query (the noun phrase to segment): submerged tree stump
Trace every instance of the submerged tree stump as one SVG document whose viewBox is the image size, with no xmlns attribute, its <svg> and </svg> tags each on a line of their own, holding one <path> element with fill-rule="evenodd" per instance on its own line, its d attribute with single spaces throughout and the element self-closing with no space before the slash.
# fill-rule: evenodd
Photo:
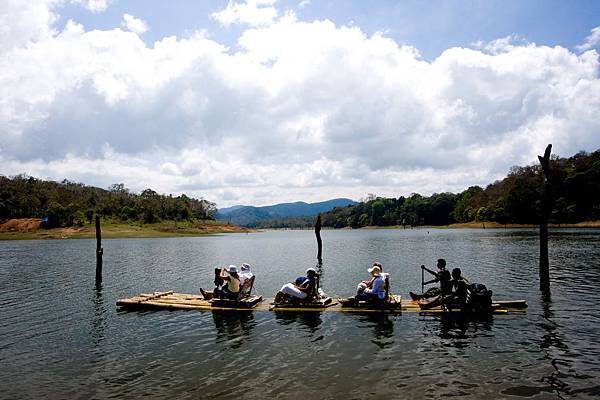
<svg viewBox="0 0 600 400">
<path fill-rule="evenodd" d="M 322 240 L 320 235 L 321 227 L 321 217 L 319 213 L 314 228 L 318 247 L 317 258 L 318 264 L 322 264 Z"/>
<path fill-rule="evenodd" d="M 96 215 L 95 220 L 96 242 L 96 282 L 98 283 L 102 281 L 103 251 L 101 240 L 101 236 L 100 217 Z"/>
<path fill-rule="evenodd" d="M 544 156 L 538 156 L 542 168 L 544 183 L 543 188 L 542 207 L 540 219 L 539 233 L 540 237 L 540 251 L 539 266 L 540 290 L 544 292 L 550 292 L 549 260 L 548 257 L 548 222 L 551 206 L 551 188 L 549 180 L 550 180 L 550 157 L 552 146 L 550 143 L 545 150 Z"/>
</svg>

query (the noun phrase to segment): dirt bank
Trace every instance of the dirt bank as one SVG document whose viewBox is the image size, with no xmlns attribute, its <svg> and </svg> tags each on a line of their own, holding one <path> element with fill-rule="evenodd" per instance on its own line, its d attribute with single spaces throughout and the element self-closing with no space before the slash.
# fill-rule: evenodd
<svg viewBox="0 0 600 400">
<path fill-rule="evenodd" d="M 11 219 L 1 224 L 0 225 L 0 232 L 25 232 L 37 229 L 40 229 L 42 223 L 42 219 L 32 218 L 24 218 L 22 219 Z"/>
</svg>

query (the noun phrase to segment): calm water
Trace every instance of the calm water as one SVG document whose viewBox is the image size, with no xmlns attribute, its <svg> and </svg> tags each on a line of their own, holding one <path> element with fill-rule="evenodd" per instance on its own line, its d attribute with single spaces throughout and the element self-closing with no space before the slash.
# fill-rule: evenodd
<svg viewBox="0 0 600 400">
<path fill-rule="evenodd" d="M 458 395 L 467 398 L 599 398 L 600 387 L 600 230 L 564 230 L 552 232 L 550 247 L 552 283 L 552 300 L 543 300 L 537 288 L 537 235 L 532 230 L 430 230 L 380 230 L 372 231 L 324 231 L 324 290 L 334 296 L 351 295 L 357 281 L 366 276 L 366 268 L 377 258 L 392 275 L 392 291 L 407 296 L 409 290 L 420 290 L 420 264 L 432 265 L 438 257 L 446 257 L 450 267 L 459 266 L 471 280 L 486 283 L 498 299 L 526 298 L 531 308 L 524 314 L 497 315 L 490 319 L 462 320 L 407 313 L 398 316 L 337 314 L 214 313 L 189 311 L 119 312 L 115 305 L 116 299 L 154 290 L 172 290 L 197 293 L 199 286 L 210 288 L 214 266 L 249 261 L 257 275 L 256 291 L 271 298 L 281 284 L 292 280 L 314 262 L 316 244 L 311 231 L 286 231 L 199 238 L 105 240 L 104 284 L 99 289 L 94 284 L 95 242 L 90 240 L 0 242 L 0 397 L 9 399 L 52 398 L 117 398 L 238 399 L 277 398 L 288 399 L 441 398 Z"/>
</svg>

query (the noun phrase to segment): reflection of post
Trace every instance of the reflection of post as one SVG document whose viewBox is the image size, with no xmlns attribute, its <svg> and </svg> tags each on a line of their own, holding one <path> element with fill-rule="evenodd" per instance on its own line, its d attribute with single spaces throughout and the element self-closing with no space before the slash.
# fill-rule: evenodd
<svg viewBox="0 0 600 400">
<path fill-rule="evenodd" d="M 94 307 L 94 317 L 92 321 L 92 336 L 94 347 L 99 347 L 101 341 L 104 339 L 105 333 L 106 318 L 105 317 L 106 313 L 106 309 L 104 303 L 102 293 L 102 284 L 96 280 L 95 290 Z"/>
<path fill-rule="evenodd" d="M 102 281 L 102 269 L 103 259 L 102 261 L 103 251 L 101 241 L 100 217 L 96 215 L 95 219 L 96 241 L 96 279 L 97 283 Z"/>
<path fill-rule="evenodd" d="M 542 156 L 538 156 L 542 168 L 544 180 L 542 204 L 542 209 L 540 219 L 540 255 L 539 266 L 540 288 L 543 292 L 550 292 L 549 262 L 548 257 L 548 221 L 550 210 L 550 183 L 549 185 L 550 167 L 549 162 L 552 145 L 550 143 L 546 148 L 543 158 Z"/>
<path fill-rule="evenodd" d="M 543 311 L 542 318 L 542 322 L 538 324 L 545 332 L 541 339 L 540 347 L 545 354 L 544 359 L 548 361 L 554 371 L 547 376 L 542 377 L 542 382 L 549 384 L 552 389 L 556 392 L 558 398 L 563 399 L 563 395 L 570 393 L 570 388 L 568 384 L 560 379 L 564 376 L 564 371 L 559 371 L 559 366 L 563 366 L 568 370 L 572 369 L 572 365 L 564 355 L 569 351 L 569 348 L 563 340 L 559 330 L 560 325 L 554 321 L 554 314 L 552 310 L 552 302 L 550 292 L 546 292 L 542 294 L 542 307 Z"/>
<path fill-rule="evenodd" d="M 314 227 L 315 229 L 315 233 L 318 247 L 317 258 L 319 264 L 322 264 L 322 241 L 320 233 L 321 229 L 321 217 L 319 213 Z"/>
</svg>

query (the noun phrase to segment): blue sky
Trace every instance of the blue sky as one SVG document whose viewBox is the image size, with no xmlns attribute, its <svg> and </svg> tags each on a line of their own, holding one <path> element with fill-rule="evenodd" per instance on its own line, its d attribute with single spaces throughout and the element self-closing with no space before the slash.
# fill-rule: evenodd
<svg viewBox="0 0 600 400">
<path fill-rule="evenodd" d="M 385 197 L 462 190 L 473 185 L 486 185 L 505 176 L 511 166 L 533 163 L 549 142 L 559 156 L 600 149 L 600 2 L 594 1 L 336 1 L 242 0 L 229 1 L 9 0 L 0 3 L 0 145 L 0 175 L 24 174 L 56 180 L 68 179 L 102 187 L 118 182 L 137 192 L 149 187 L 159 192 L 204 197 L 222 206 L 237 204 L 262 205 L 293 201 L 319 201 L 337 197 L 361 198 L 370 193 Z"/>
<path fill-rule="evenodd" d="M 449 47 L 470 47 L 478 41 L 487 42 L 513 34 L 535 44 L 573 48 L 593 29 L 600 24 L 600 1 L 559 1 L 551 0 L 529 1 L 506 0 L 502 1 L 375 1 L 321 0 L 312 2 L 303 7 L 299 7 L 300 1 L 277 1 L 278 8 L 282 10 L 293 9 L 300 19 L 307 21 L 329 19 L 337 25 L 356 25 L 368 35 L 381 31 L 399 43 L 415 46 L 426 60 L 432 60 Z M 166 36 L 184 37 L 199 29 L 208 31 L 212 37 L 235 48 L 236 40 L 243 28 L 233 26 L 225 28 L 209 15 L 224 8 L 228 1 L 206 1 L 184 0 L 171 1 L 155 0 L 116 0 L 102 13 L 93 13 L 75 4 L 67 5 L 61 13 L 63 24 L 70 18 L 75 19 L 89 29 L 108 29 L 120 26 L 123 13 L 129 13 L 148 22 L 152 29 L 143 35 L 143 39 L 150 45 Z"/>
</svg>

